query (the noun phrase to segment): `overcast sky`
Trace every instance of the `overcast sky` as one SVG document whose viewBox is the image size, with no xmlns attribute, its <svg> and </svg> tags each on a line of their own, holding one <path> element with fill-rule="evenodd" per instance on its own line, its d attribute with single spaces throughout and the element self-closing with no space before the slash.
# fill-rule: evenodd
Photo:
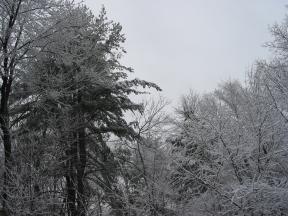
<svg viewBox="0 0 288 216">
<path fill-rule="evenodd" d="M 201 93 L 213 91 L 221 81 L 229 79 L 238 79 L 243 81 L 246 73 L 256 59 L 267 58 L 269 54 L 268 49 L 263 47 L 263 44 L 271 39 L 268 27 L 277 22 L 282 22 L 287 10 L 285 6 L 288 2 L 283 0 L 141 0 L 85 0 L 84 2 L 97 14 L 103 4 L 105 6 L 109 18 L 121 23 L 127 39 L 124 46 L 128 52 L 123 60 L 124 64 L 135 69 L 135 75 L 140 78 L 157 83 L 163 90 L 163 95 L 174 101 L 191 89 Z"/>
</svg>

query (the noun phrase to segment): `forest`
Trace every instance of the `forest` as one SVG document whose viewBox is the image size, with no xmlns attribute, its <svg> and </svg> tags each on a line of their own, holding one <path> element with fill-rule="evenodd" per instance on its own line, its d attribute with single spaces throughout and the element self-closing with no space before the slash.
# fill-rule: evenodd
<svg viewBox="0 0 288 216">
<path fill-rule="evenodd" d="M 64 0 L 0 0 L 0 164 L 0 216 L 7 216 L 243 216 L 288 215 L 288 21 L 286 17 L 282 23 L 273 25 L 270 30 L 274 39 L 266 44 L 274 58 L 255 61 L 244 83 L 236 80 L 229 80 L 220 84 L 216 90 L 210 93 L 198 94 L 192 91 L 182 96 L 177 108 L 171 112 L 167 111 L 170 105 L 164 97 L 150 99 L 148 92 L 162 90 L 156 83 L 130 77 L 134 70 L 120 62 L 125 52 L 125 37 L 120 24 L 109 19 L 104 8 L 95 16 L 86 5 Z M 148 95 L 143 102 L 134 102 L 135 96 Z"/>
</svg>

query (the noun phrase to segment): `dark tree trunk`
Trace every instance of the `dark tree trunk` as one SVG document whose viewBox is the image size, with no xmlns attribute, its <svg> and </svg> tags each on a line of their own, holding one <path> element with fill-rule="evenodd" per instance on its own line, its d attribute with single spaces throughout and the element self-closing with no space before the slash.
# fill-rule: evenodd
<svg viewBox="0 0 288 216">
<path fill-rule="evenodd" d="M 17 19 L 21 4 L 22 4 L 22 0 L 17 1 L 13 1 L 11 5 L 10 12 L 11 12 L 8 19 L 7 27 L 3 29 L 4 31 L 2 37 L 2 49 L 0 54 L 3 58 L 3 62 L 0 62 L 3 69 L 1 72 L 2 79 L 0 109 L 0 126 L 3 134 L 4 154 L 5 159 L 4 166 L 4 179 L 2 193 L 3 203 L 3 207 L 8 213 L 7 205 L 9 189 L 9 185 L 12 181 L 9 181 L 9 171 L 11 170 L 12 164 L 11 153 L 12 155 L 10 127 L 9 110 L 9 96 L 10 96 L 13 77 L 15 66 L 15 57 L 9 53 L 9 46 L 13 44 L 11 44 L 11 37 L 16 19 Z M 16 43 L 14 49 L 17 45 Z"/>
<path fill-rule="evenodd" d="M 85 216 L 86 212 L 86 201 L 85 196 L 84 179 L 86 164 L 87 157 L 86 152 L 86 147 L 85 132 L 85 128 L 82 127 L 79 131 L 78 136 L 78 141 L 79 159 L 77 169 L 77 189 L 78 195 L 77 199 L 78 213 L 79 216 Z"/>
<path fill-rule="evenodd" d="M 67 194 L 67 211 L 69 216 L 76 216 L 76 207 L 75 205 L 76 195 L 73 182 L 73 176 L 71 179 L 71 177 L 67 175 L 66 178 Z"/>
<path fill-rule="evenodd" d="M 67 151 L 67 173 L 66 177 L 67 197 L 67 201 L 68 215 L 71 216 L 78 216 L 77 212 L 76 201 L 76 172 L 75 168 L 77 161 L 77 141 L 73 141 L 71 145 L 71 147 L 69 151 Z M 75 133 L 74 136 L 75 138 Z"/>
<path fill-rule="evenodd" d="M 85 135 L 86 137 L 85 130 L 85 120 L 83 112 L 81 108 L 82 97 L 81 92 L 77 92 L 77 105 L 80 109 L 77 112 L 78 119 L 77 123 L 77 138 L 78 144 L 77 148 L 78 154 L 76 170 L 77 168 L 77 211 L 79 216 L 85 216 L 86 214 L 86 201 L 84 183 L 84 179 L 86 164 L 87 159 L 86 150 L 86 142 Z"/>
<path fill-rule="evenodd" d="M 2 194 L 3 200 L 3 208 L 6 209 L 6 204 L 8 199 L 9 185 L 9 172 L 11 169 L 12 165 L 11 150 L 12 152 L 11 144 L 10 125 L 8 101 L 9 101 L 9 97 L 11 89 L 12 80 L 11 80 L 6 77 L 2 77 L 1 96 L 0 116 L 0 120 L 1 128 L 3 135 L 4 153 L 5 160 L 4 161 L 4 175 L 3 190 Z"/>
</svg>

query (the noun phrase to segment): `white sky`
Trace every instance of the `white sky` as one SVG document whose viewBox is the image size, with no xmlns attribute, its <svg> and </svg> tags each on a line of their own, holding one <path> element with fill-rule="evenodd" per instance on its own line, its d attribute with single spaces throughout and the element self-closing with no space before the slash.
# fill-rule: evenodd
<svg viewBox="0 0 288 216">
<path fill-rule="evenodd" d="M 188 93 L 192 89 L 202 93 L 214 90 L 221 81 L 229 79 L 239 79 L 243 81 L 246 73 L 256 59 L 268 57 L 268 48 L 263 48 L 263 44 L 271 39 L 268 26 L 283 20 L 287 11 L 286 7 L 288 0 L 160 0 L 83 0 L 97 14 L 103 4 L 107 11 L 108 18 L 121 23 L 127 39 L 124 46 L 128 52 L 122 62 L 126 65 L 134 68 L 136 77 L 157 83 L 163 90 L 163 95 L 176 102 L 182 94 Z"/>
</svg>

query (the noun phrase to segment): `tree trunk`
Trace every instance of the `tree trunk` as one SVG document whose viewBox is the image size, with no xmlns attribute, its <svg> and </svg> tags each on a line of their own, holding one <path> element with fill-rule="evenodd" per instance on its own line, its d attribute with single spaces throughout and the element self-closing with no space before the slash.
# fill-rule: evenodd
<svg viewBox="0 0 288 216">
<path fill-rule="evenodd" d="M 85 132 L 85 128 L 83 127 L 81 127 L 78 134 L 78 141 L 79 159 L 77 169 L 77 188 L 78 194 L 77 198 L 78 214 L 80 216 L 85 216 L 86 212 L 86 205 L 85 194 L 84 183 L 84 179 L 86 164 L 87 157 L 86 152 L 86 147 Z"/>
<path fill-rule="evenodd" d="M 4 158 L 5 156 L 4 165 L 4 178 L 2 195 L 3 201 L 3 208 L 7 210 L 7 205 L 9 189 L 9 172 L 11 169 L 12 165 L 11 150 L 12 152 L 11 144 L 10 125 L 8 102 L 11 89 L 11 87 L 12 79 L 11 81 L 6 77 L 2 77 L 1 96 L 0 118 L 1 129 L 3 134 L 3 138 L 2 136 L 4 147 Z"/>
<path fill-rule="evenodd" d="M 76 176 L 75 170 L 76 172 L 75 168 L 77 161 L 77 141 L 73 141 L 71 145 L 71 147 L 69 151 L 67 151 L 67 170 L 66 179 L 67 195 L 66 200 L 67 198 L 67 203 L 68 215 L 71 216 L 79 216 L 77 215 L 76 200 L 76 180 L 75 176 Z M 75 133 L 74 136 L 75 138 Z"/>
</svg>

